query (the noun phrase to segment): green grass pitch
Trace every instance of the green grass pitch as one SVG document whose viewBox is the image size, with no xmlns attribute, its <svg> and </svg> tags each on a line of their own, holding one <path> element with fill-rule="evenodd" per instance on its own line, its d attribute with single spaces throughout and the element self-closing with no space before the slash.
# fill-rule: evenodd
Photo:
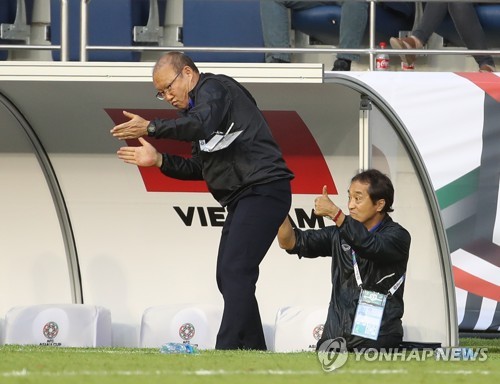
<svg viewBox="0 0 500 384">
<path fill-rule="evenodd" d="M 97 383 L 101 384 L 116 383 L 268 383 L 348 383 L 352 384 L 361 383 L 475 383 L 500 383 L 500 339 L 461 339 L 460 345 L 475 348 L 483 347 L 488 349 L 486 361 L 436 361 L 433 357 L 421 362 L 413 358 L 409 361 L 369 361 L 355 358 L 355 354 L 349 354 L 345 365 L 332 372 L 324 372 L 315 352 L 282 353 L 247 351 L 205 351 L 192 355 L 163 355 L 156 349 L 110 348 L 70 348 L 8 345 L 0 346 L 0 384 L 29 383 Z"/>
</svg>

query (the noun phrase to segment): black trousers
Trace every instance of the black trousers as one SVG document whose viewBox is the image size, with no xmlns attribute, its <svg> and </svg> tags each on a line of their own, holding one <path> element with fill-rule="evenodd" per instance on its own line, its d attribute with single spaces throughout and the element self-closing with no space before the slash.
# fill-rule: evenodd
<svg viewBox="0 0 500 384">
<path fill-rule="evenodd" d="M 259 274 L 259 266 L 276 236 L 278 230 L 288 213 L 291 205 L 291 192 L 289 179 L 252 187 L 234 202 L 228 206 L 228 213 L 222 231 L 217 263 L 217 283 L 224 300 L 224 308 L 221 325 L 217 336 L 216 349 L 244 349 L 267 350 L 266 346 L 258 304 L 255 295 L 256 284 Z"/>
</svg>

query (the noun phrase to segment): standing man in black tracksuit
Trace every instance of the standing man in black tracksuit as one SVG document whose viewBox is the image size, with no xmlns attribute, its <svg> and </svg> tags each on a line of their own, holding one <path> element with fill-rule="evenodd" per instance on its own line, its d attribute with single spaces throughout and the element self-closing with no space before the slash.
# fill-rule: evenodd
<svg viewBox="0 0 500 384">
<path fill-rule="evenodd" d="M 281 152 L 253 98 L 247 90 L 232 78 L 222 75 L 200 74 L 197 67 L 189 57 L 179 52 L 169 52 L 159 59 L 153 70 L 153 83 L 158 92 L 156 96 L 180 110 L 180 117 L 176 119 L 148 121 L 137 115 L 123 112 L 130 120 L 113 128 L 110 132 L 119 139 L 139 138 L 142 147 L 122 147 L 118 152 L 118 157 L 128 163 L 144 166 L 158 166 L 165 175 L 175 178 L 187 180 L 205 180 L 211 193 L 228 212 L 222 231 L 217 260 L 217 282 L 224 299 L 224 310 L 216 344 L 216 349 L 246 349 L 267 350 L 255 291 L 259 270 L 259 265 L 272 243 L 282 222 L 290 209 L 291 195 L 290 180 L 294 177 L 284 162 Z M 154 147 L 141 137 L 146 135 L 156 138 L 165 138 L 192 142 L 192 157 L 188 158 L 158 153 Z"/>
<path fill-rule="evenodd" d="M 315 214 L 330 218 L 335 222 L 336 226 L 330 226 L 317 230 L 307 230 L 293 229 L 288 217 L 279 229 L 278 238 L 281 247 L 291 253 L 297 254 L 301 257 L 314 258 L 320 256 L 332 256 L 332 291 L 329 309 L 322 337 L 318 343 L 318 348 L 327 340 L 341 338 L 345 339 L 347 349 L 376 348 L 397 348 L 403 337 L 402 318 L 404 309 L 403 300 L 404 282 L 410 246 L 410 235 L 403 227 L 392 220 L 388 213 L 393 211 L 394 191 L 392 183 L 387 176 L 376 170 L 369 170 L 360 173 L 353 177 L 348 192 L 348 201 L 349 215 L 345 215 L 329 198 L 325 186 L 322 195 L 315 199 Z"/>
</svg>

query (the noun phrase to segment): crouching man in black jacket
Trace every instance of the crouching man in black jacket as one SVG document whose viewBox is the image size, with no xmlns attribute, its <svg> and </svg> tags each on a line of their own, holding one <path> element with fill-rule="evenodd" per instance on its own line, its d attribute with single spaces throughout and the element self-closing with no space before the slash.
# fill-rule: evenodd
<svg viewBox="0 0 500 384">
<path fill-rule="evenodd" d="M 332 291 L 328 314 L 322 336 L 318 343 L 318 348 L 328 339 L 345 338 L 347 350 L 366 348 L 396 348 L 401 342 L 403 337 L 402 318 L 404 310 L 403 298 L 404 282 L 408 259 L 411 238 L 407 230 L 392 220 L 388 213 L 393 211 L 394 191 L 392 183 L 387 176 L 376 170 L 368 170 L 353 176 L 348 192 L 348 201 L 349 215 L 345 215 L 329 198 L 325 186 L 322 195 L 315 199 L 315 214 L 332 219 L 337 226 L 330 226 L 317 230 L 301 230 L 293 227 L 287 217 L 279 229 L 278 236 L 280 247 L 300 257 L 315 258 L 321 256 L 332 256 Z"/>
<path fill-rule="evenodd" d="M 258 304 L 255 296 L 260 264 L 274 240 L 281 224 L 289 211 L 291 202 L 291 188 L 290 181 L 294 176 L 288 167 L 265 119 L 252 95 L 238 82 L 227 76 L 200 72 L 192 59 L 180 52 L 168 52 L 158 60 L 153 71 L 153 83 L 157 91 L 156 97 L 167 102 L 179 110 L 179 117 L 174 119 L 157 119 L 150 121 L 131 113 L 123 112 L 129 120 L 114 127 L 110 132 L 118 139 L 139 139 L 141 145 L 136 147 L 121 147 L 117 153 L 119 158 L 128 163 L 146 167 L 156 166 L 168 177 L 185 180 L 204 180 L 213 197 L 228 211 L 222 231 L 218 251 L 216 277 L 218 287 L 224 299 L 224 310 L 215 349 L 244 349 L 267 350 Z M 141 136 L 147 136 L 157 139 L 169 139 L 191 142 L 192 154 L 189 158 L 167 153 L 160 153 Z M 158 229 L 159 236 L 168 236 L 169 229 Z"/>
</svg>

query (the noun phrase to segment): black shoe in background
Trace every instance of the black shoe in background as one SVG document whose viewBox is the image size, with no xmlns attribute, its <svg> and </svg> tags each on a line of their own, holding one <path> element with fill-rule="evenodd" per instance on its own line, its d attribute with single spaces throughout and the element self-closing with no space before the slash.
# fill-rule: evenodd
<svg viewBox="0 0 500 384">
<path fill-rule="evenodd" d="M 350 60 L 342 59 L 336 59 L 333 66 L 332 71 L 350 71 L 351 69 L 351 62 Z"/>
<path fill-rule="evenodd" d="M 279 58 L 272 57 L 268 62 L 271 63 L 290 63 L 290 61 L 281 59 Z"/>
</svg>

